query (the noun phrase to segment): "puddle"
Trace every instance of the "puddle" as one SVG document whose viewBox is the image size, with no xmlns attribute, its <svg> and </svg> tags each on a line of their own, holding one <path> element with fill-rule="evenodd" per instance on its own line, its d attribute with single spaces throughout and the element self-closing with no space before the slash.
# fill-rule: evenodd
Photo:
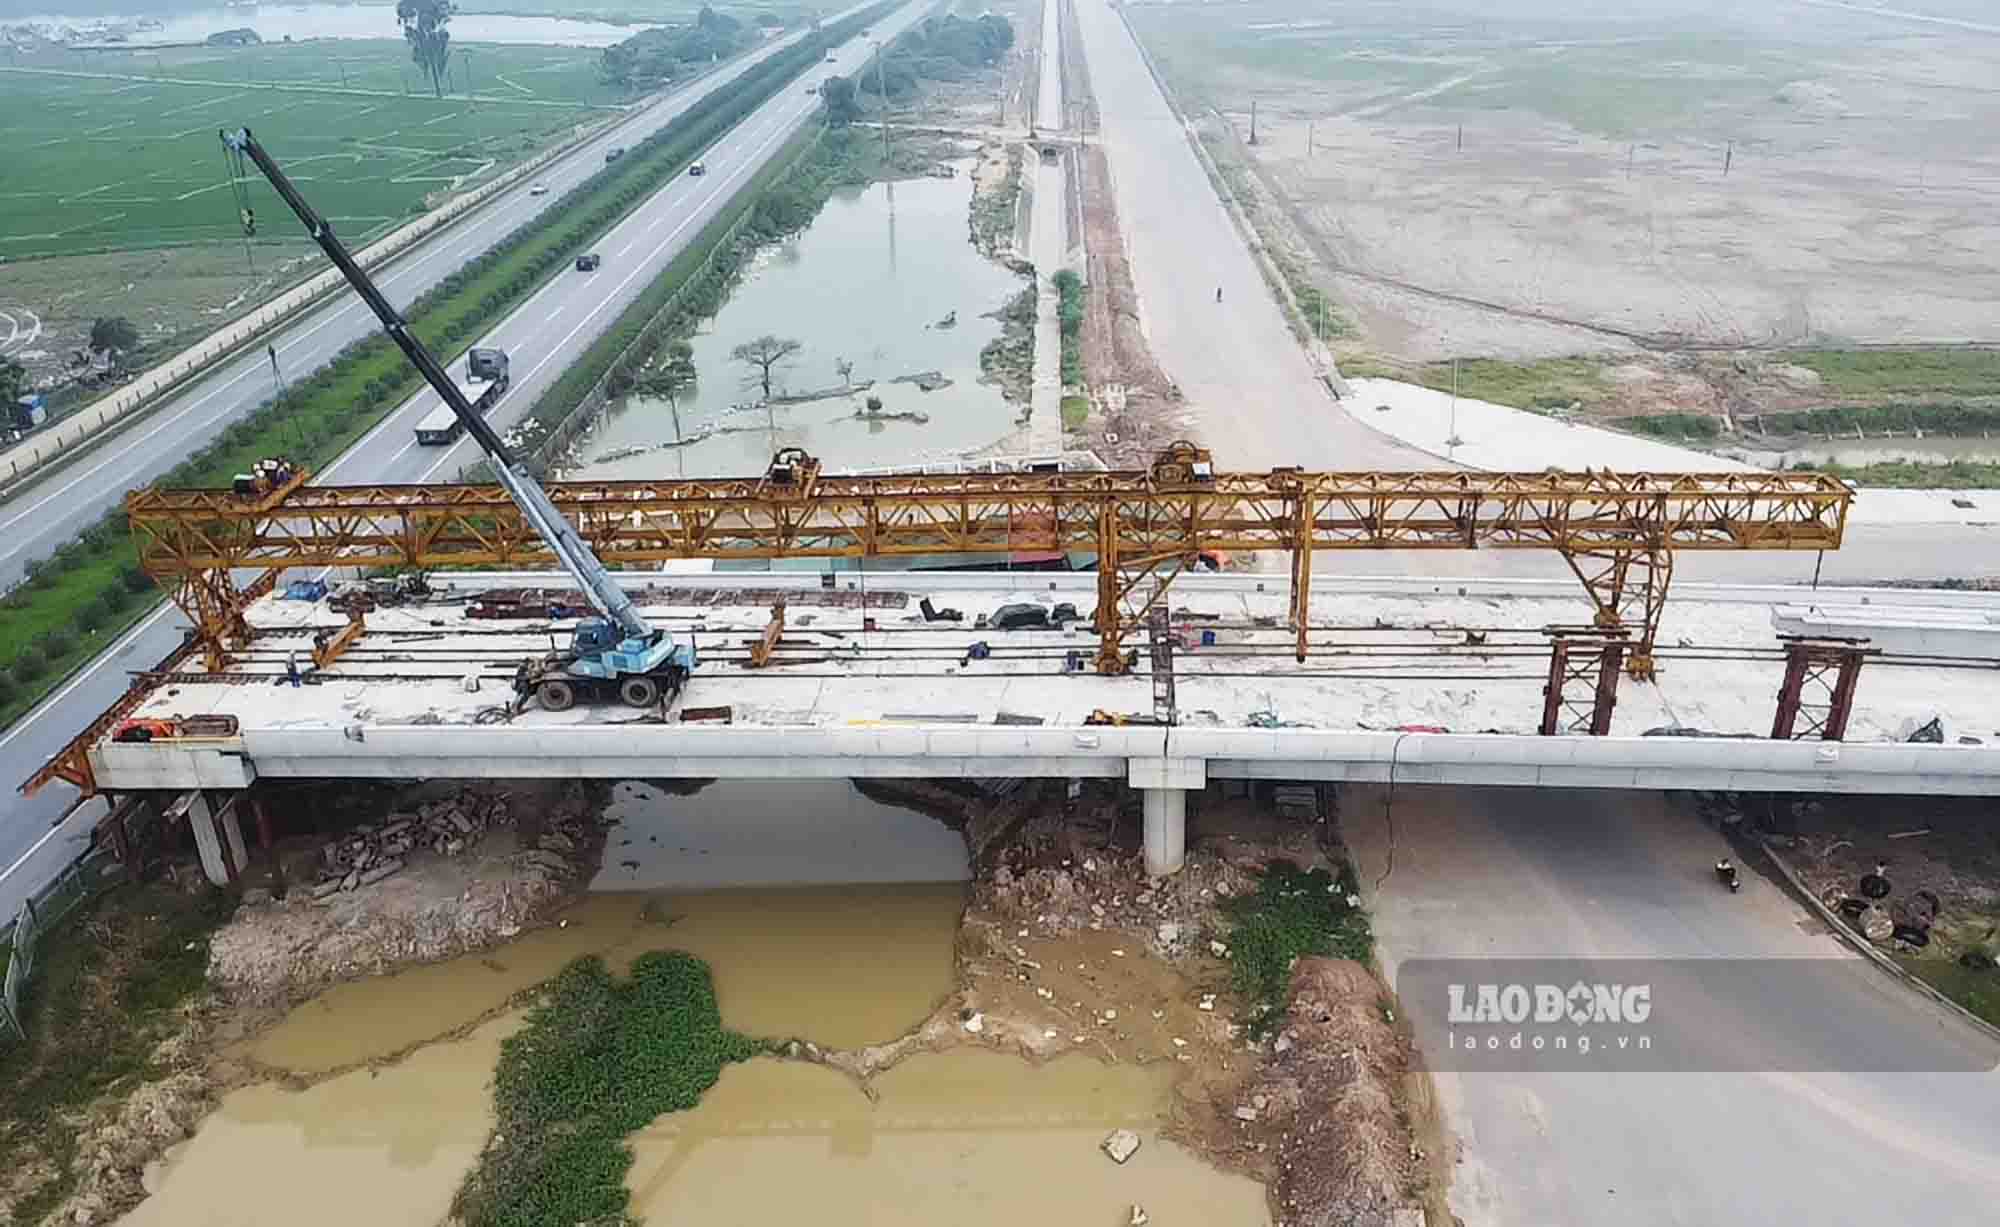
<svg viewBox="0 0 2000 1227">
<path fill-rule="evenodd" d="M 502 1041 L 519 1023 L 502 1017 L 482 1026 L 461 1040 L 427 1047 L 390 1069 L 359 1070 L 298 1093 L 264 1085 L 232 1092 L 190 1140 L 175 1147 L 145 1174 L 150 1197 L 121 1221 L 123 1227 L 257 1227 L 279 1221 L 291 1227 L 427 1225 L 440 1222 L 492 1127 L 490 1079 Z"/>
<path fill-rule="evenodd" d="M 608 816 L 615 821 L 593 891 L 886 882 L 964 881 L 970 874 L 963 838 L 929 816 L 866 798 L 846 780 L 740 780 L 716 782 L 690 795 L 672 795 L 644 782 L 622 781 L 615 786 Z"/>
<path fill-rule="evenodd" d="M 956 178 L 911 180 L 838 191 L 804 234 L 765 253 L 716 318 L 691 338 L 699 384 L 677 400 L 684 438 L 720 427 L 744 428 L 680 448 L 624 453 L 674 439 L 674 409 L 665 398 L 635 396 L 612 406 L 586 443 L 575 477 L 582 480 L 761 473 L 779 447 L 801 446 L 832 468 L 887 465 L 938 458 L 990 444 L 1010 432 L 1016 412 L 993 386 L 979 384 L 979 352 L 1000 330 L 999 321 L 982 318 L 1022 290 L 1027 282 L 980 255 L 967 239 L 972 182 L 965 162 Z M 873 381 L 885 413 L 924 413 L 929 422 L 854 420 L 865 394 L 743 410 L 759 396 L 745 384 L 746 366 L 729 358 L 733 347 L 765 334 L 799 340 L 803 347 L 773 378 L 774 392 L 799 394 L 842 386 L 837 360 L 851 361 L 853 382 Z M 894 378 L 935 370 L 954 382 L 929 393 Z M 955 311 L 953 327 L 936 326 Z"/>
<path fill-rule="evenodd" d="M 1124 1224 L 1136 1203 L 1159 1227 L 1267 1224 L 1263 1187 L 1248 1179 L 1219 1172 L 1156 1136 L 1174 1072 L 1170 1066 L 1106 1066 L 1074 1054 L 1035 1068 L 1013 1057 L 980 1049 L 919 1056 L 875 1079 L 880 1101 L 872 1103 L 846 1078 L 823 1067 L 761 1059 L 729 1068 L 695 1110 L 660 1118 L 632 1139 L 637 1161 L 628 1177 L 634 1213 L 649 1224 L 729 1227 L 807 1221 L 822 1225 L 1016 1227 L 1023 1223 Z M 1126 1165 L 1113 1164 L 1098 1148 L 1106 1133 L 1122 1126 L 1140 1134 L 1144 1145 Z"/>
</svg>

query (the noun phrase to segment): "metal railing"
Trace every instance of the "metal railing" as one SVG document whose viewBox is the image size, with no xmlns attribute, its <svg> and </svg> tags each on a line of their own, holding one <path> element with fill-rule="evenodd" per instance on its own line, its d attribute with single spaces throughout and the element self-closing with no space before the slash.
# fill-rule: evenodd
<svg viewBox="0 0 2000 1227">
<path fill-rule="evenodd" d="M 0 930 L 0 940 L 9 946 L 4 978 L 0 978 L 0 1041 L 11 1035 L 27 1038 L 22 998 L 38 961 L 37 956 L 42 934 L 60 922 L 104 882 L 104 855 L 95 850 L 73 861 L 35 895 L 25 900 L 10 930 Z"/>
</svg>

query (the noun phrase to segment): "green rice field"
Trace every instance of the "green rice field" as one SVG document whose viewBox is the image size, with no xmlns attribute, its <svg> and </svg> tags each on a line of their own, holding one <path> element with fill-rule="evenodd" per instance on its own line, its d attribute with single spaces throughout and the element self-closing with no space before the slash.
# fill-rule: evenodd
<svg viewBox="0 0 2000 1227">
<path fill-rule="evenodd" d="M 566 47 L 471 45 L 452 57 L 452 93 L 436 99 L 398 40 L 308 42 L 235 49 L 201 48 L 14 56 L 0 61 L 0 148 L 8 151 L 9 173 L 0 184 L 0 260 L 162 247 L 240 238 L 241 230 L 217 129 L 249 125 L 270 147 L 284 149 L 287 170 L 350 242 L 363 242 L 424 209 L 426 197 L 489 177 L 627 98 L 598 79 L 595 50 Z"/>
</svg>

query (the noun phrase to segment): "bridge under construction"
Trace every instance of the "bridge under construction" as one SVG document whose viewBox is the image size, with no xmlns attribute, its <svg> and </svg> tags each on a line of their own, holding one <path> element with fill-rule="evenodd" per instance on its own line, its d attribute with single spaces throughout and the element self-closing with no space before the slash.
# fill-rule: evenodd
<svg viewBox="0 0 2000 1227">
<path fill-rule="evenodd" d="M 1811 611 L 1788 609 L 1798 591 L 1699 589 L 1668 605 L 1674 554 L 1682 550 L 1819 550 L 1839 547 L 1853 493 L 1837 479 L 1803 473 L 1727 475 L 1213 472 L 1204 454 L 1182 445 L 1140 472 L 835 476 L 794 452 L 754 479 L 552 484 L 547 493 L 653 622 L 700 645 L 701 663 L 676 703 L 549 712 L 515 694 L 514 673 L 589 611 L 501 488 L 479 486 L 309 486 L 301 473 L 267 490 L 141 490 L 127 500 L 143 562 L 188 614 L 195 632 L 25 785 L 61 779 L 115 799 L 176 794 L 217 819 L 203 844 L 226 869 L 230 802 L 261 778 L 608 776 L 1119 776 L 1146 793 L 1148 863 L 1165 873 L 1179 863 L 1185 793 L 1213 777 L 1977 793 L 2000 787 L 1994 637 L 1984 594 L 1816 593 Z M 1485 548 L 1558 552 L 1579 583 L 1352 580 L 1313 571 L 1321 550 Z M 1095 573 L 918 571 L 897 564 L 940 556 L 993 563 L 1035 553 L 1084 556 Z M 430 573 L 407 599 L 393 583 L 288 593 L 282 580 L 348 570 Z M 1940 717 L 1969 744 L 1910 744 L 1904 730 Z M 790 559 L 859 559 L 858 570 L 784 570 Z"/>
</svg>

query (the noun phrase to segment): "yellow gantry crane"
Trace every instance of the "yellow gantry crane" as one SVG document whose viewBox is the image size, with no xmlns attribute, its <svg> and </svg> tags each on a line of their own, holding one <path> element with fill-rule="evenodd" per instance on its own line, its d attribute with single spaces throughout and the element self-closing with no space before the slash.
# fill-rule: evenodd
<svg viewBox="0 0 2000 1227">
<path fill-rule="evenodd" d="M 1124 639 L 1162 600 L 1173 578 L 1207 555 L 1281 552 L 1290 555 L 1290 617 L 1304 661 L 1313 553 L 1325 550 L 1527 549 L 1559 552 L 1582 582 L 1602 627 L 1627 627 L 1637 636 L 1627 669 L 1641 679 L 1653 672 L 1652 648 L 1677 551 L 1828 550 L 1839 547 L 1854 492 L 1836 477 L 1806 473 L 1651 474 L 1612 472 L 1215 472 L 1205 451 L 1181 442 L 1143 471 L 834 477 L 797 448 L 780 454 L 760 478 L 551 483 L 547 497 L 607 566 L 645 566 L 676 558 L 722 560 L 1085 552 L 1098 559 L 1098 672 L 1125 672 Z M 145 570 L 166 584 L 195 627 L 212 671 L 222 669 L 250 598 L 290 567 L 340 566 L 436 569 L 497 565 L 523 570 L 558 566 L 544 539 L 500 485 L 292 485 L 278 496 L 249 499 L 227 491 L 149 489 L 130 493 L 126 504 Z M 250 589 L 238 590 L 231 575 L 262 572 Z"/>
</svg>

